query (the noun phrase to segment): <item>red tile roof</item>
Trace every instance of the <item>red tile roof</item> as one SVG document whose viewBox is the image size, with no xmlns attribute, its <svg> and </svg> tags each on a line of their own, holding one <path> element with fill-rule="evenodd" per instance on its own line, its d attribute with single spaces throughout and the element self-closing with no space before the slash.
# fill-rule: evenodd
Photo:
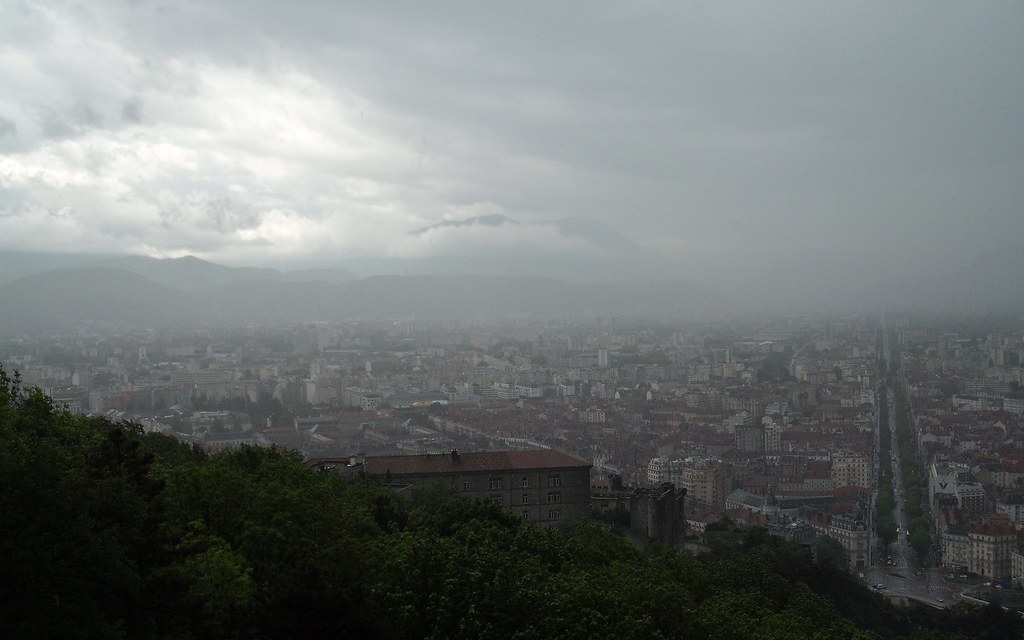
<svg viewBox="0 0 1024 640">
<path fill-rule="evenodd" d="M 364 469 L 366 473 L 377 475 L 394 474 L 447 474 L 467 472 L 504 471 L 520 471 L 546 469 L 589 468 L 591 464 L 558 451 L 541 449 L 524 451 L 482 452 L 458 453 L 457 458 L 451 454 L 443 454 L 376 456 L 366 457 Z M 344 459 L 326 459 L 311 461 L 327 464 L 334 462 L 347 464 L 350 460 Z"/>
<path fill-rule="evenodd" d="M 995 522 L 987 521 L 978 523 L 972 524 L 970 528 L 970 533 L 975 534 L 989 536 L 1012 536 L 1015 531 L 1012 525 L 1007 522 Z"/>
</svg>

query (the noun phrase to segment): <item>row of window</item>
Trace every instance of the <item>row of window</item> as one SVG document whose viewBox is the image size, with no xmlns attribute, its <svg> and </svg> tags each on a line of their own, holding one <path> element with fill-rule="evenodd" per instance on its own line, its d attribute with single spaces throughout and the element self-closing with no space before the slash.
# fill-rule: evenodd
<svg viewBox="0 0 1024 640">
<path fill-rule="evenodd" d="M 561 492 L 548 492 L 547 497 L 547 504 L 557 504 L 561 503 Z M 530 504 L 530 494 L 524 493 L 521 496 L 521 504 L 525 505 Z M 498 504 L 503 504 L 502 496 L 498 495 L 491 495 L 489 500 Z"/>
<path fill-rule="evenodd" d="M 554 510 L 548 510 L 548 520 L 560 520 L 560 511 Z M 525 520 L 529 520 L 529 511 L 524 510 L 522 513 L 522 518 Z"/>
<path fill-rule="evenodd" d="M 557 474 L 548 475 L 547 482 L 547 487 L 561 487 L 561 477 Z M 503 489 L 503 479 L 499 478 L 489 478 L 489 490 L 499 490 Z M 521 487 L 526 488 L 530 487 L 529 478 L 524 476 L 521 481 Z M 463 481 L 463 490 L 468 491 L 472 489 L 471 481 Z"/>
</svg>

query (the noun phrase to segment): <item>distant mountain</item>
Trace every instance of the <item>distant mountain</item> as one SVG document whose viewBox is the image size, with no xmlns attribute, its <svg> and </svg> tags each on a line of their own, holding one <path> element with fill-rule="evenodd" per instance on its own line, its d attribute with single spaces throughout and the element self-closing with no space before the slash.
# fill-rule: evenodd
<svg viewBox="0 0 1024 640">
<path fill-rule="evenodd" d="M 136 255 L 54 254 L 0 251 L 0 286 L 29 276 L 56 270 L 90 267 L 122 269 L 142 276 L 155 282 L 187 290 L 204 287 L 225 285 L 240 282 L 278 280 L 289 282 L 313 282 L 344 283 L 358 278 L 352 272 L 339 268 L 284 270 L 269 268 L 243 267 L 231 267 L 211 262 L 192 256 L 162 259 Z"/>
<path fill-rule="evenodd" d="M 354 274 L 342 269 L 310 269 L 294 271 L 284 271 L 268 268 L 244 267 L 231 267 L 209 262 L 193 256 L 170 259 L 158 259 L 142 256 L 124 256 L 103 261 L 99 264 L 128 270 L 160 283 L 188 290 L 205 287 L 227 285 L 245 282 L 259 282 L 277 280 L 290 282 L 313 281 L 339 283 L 355 279 Z"/>
<path fill-rule="evenodd" d="M 339 268 L 319 268 L 315 269 L 287 270 L 280 272 L 278 279 L 285 282 L 323 282 L 337 284 L 348 282 L 358 279 L 358 276 L 348 270 Z"/>
<path fill-rule="evenodd" d="M 1024 253 L 1018 247 L 995 248 L 924 272 L 896 271 L 882 264 L 866 265 L 855 257 L 808 252 L 761 257 L 738 270 L 734 261 L 721 261 L 706 268 L 701 281 L 715 283 L 714 288 L 676 279 L 672 269 L 659 268 L 656 255 L 646 263 L 633 257 L 633 250 L 617 250 L 622 240 L 612 231 L 566 219 L 559 233 L 567 237 L 589 235 L 588 244 L 612 247 L 591 257 L 523 250 L 425 258 L 347 262 L 363 273 L 392 273 L 360 279 L 343 268 L 283 269 L 224 266 L 193 257 L 159 259 L 137 256 L 102 256 L 0 252 L 0 334 L 64 331 L 85 327 L 160 327 L 174 325 L 273 324 L 353 318 L 415 317 L 445 319 L 471 317 L 618 315 L 685 318 L 735 313 L 874 312 L 881 308 L 982 314 L 1024 312 Z M 500 239 L 507 225 L 521 225 L 498 216 L 476 222 Z M 717 265 L 729 277 L 716 277 L 711 268 Z"/>
<path fill-rule="evenodd" d="M 53 271 L 27 277 L 0 287 L 0 334 L 63 332 L 74 329 L 128 327 L 144 328 L 168 326 L 187 320 L 191 301 L 182 290 L 157 283 L 125 270 L 99 267 L 86 267 Z"/>
<path fill-rule="evenodd" d="M 210 262 L 191 256 L 177 258 L 159 259 L 143 256 L 125 256 L 99 261 L 98 265 L 111 267 L 127 270 L 159 283 L 184 289 L 193 289 L 198 287 L 223 285 L 243 281 L 274 279 L 280 277 L 280 272 L 270 269 L 247 267 L 230 267 Z"/>
<path fill-rule="evenodd" d="M 94 263 L 98 260 L 105 260 L 116 256 L 104 254 L 38 253 L 0 250 L 0 285 L 15 281 L 29 276 L 54 270 L 80 267 Z"/>
<path fill-rule="evenodd" d="M 35 275 L 0 287 L 0 334 L 65 332 L 86 328 L 156 328 L 174 326 L 212 326 L 292 323 L 310 321 L 338 321 L 346 319 L 411 317 L 437 319 L 509 317 L 514 315 L 579 317 L 604 314 L 694 317 L 716 307 L 719 301 L 712 294 L 680 282 L 638 285 L 600 284 L 576 285 L 550 278 L 475 276 L 379 276 L 343 283 L 302 281 L 290 282 L 282 279 L 242 280 L 186 289 L 159 283 L 123 269 L 88 267 Z"/>
</svg>

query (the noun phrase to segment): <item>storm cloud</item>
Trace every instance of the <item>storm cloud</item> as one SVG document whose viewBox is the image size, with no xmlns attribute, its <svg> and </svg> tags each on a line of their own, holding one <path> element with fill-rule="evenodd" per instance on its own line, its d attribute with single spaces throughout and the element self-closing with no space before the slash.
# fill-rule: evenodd
<svg viewBox="0 0 1024 640">
<path fill-rule="evenodd" d="M 0 3 L 0 221 L 0 249 L 192 255 L 229 264 L 273 265 L 463 257 L 463 266 L 500 256 L 510 269 L 563 270 L 556 258 L 591 261 L 596 276 L 680 278 L 737 284 L 757 273 L 792 274 L 803 290 L 828 291 L 898 276 L 908 282 L 974 264 L 982 256 L 1020 246 L 1024 237 L 1024 79 L 1019 68 L 1024 55 L 1024 7 L 1014 3 L 545 3 L 141 3 Z M 505 216 L 514 225 L 440 225 L 481 216 Z"/>
</svg>

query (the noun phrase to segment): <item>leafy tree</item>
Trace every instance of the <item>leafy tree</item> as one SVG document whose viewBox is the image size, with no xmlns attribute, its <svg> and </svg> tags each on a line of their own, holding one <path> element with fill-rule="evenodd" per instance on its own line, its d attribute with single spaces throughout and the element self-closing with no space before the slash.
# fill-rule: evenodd
<svg viewBox="0 0 1024 640">
<path fill-rule="evenodd" d="M 201 521 L 192 522 L 188 532 L 173 550 L 181 556 L 162 571 L 162 577 L 177 584 L 179 592 L 176 605 L 200 613 L 195 616 L 180 616 L 178 625 L 188 625 L 197 635 L 207 638 L 233 638 L 250 631 L 250 615 L 257 600 L 258 592 L 252 569 L 245 557 L 236 551 L 223 539 L 208 532 Z"/>
<path fill-rule="evenodd" d="M 896 521 L 891 515 L 886 515 L 878 517 L 876 529 L 879 536 L 883 544 L 887 545 L 895 542 L 898 536 Z"/>
<path fill-rule="evenodd" d="M 794 380 L 788 369 L 789 357 L 785 353 L 773 352 L 768 354 L 757 369 L 755 374 L 758 381 L 763 382 L 780 383 Z"/>
<path fill-rule="evenodd" d="M 818 563 L 838 569 L 844 569 L 849 566 L 849 562 L 848 555 L 845 549 L 839 541 L 829 536 L 819 536 L 816 541 L 815 548 L 815 556 Z"/>
</svg>

